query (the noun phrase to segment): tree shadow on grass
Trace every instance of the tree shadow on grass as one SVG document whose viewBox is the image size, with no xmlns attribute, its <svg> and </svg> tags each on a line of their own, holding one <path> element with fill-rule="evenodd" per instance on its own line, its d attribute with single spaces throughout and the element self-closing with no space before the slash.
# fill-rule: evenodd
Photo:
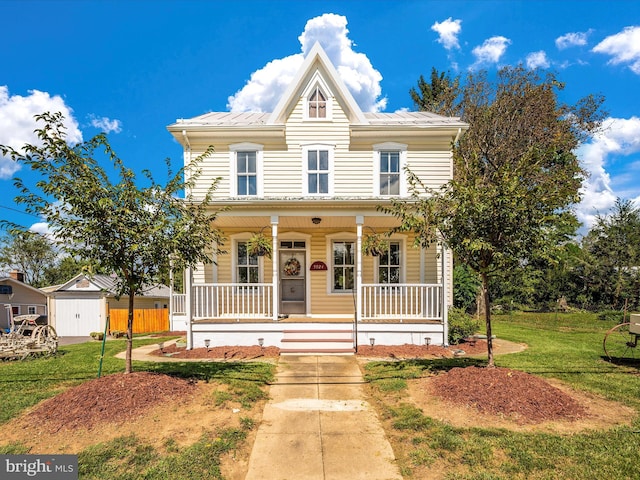
<svg viewBox="0 0 640 480">
<path fill-rule="evenodd" d="M 431 374 L 448 371 L 454 368 L 464 368 L 472 366 L 481 367 L 485 367 L 487 363 L 485 359 L 474 358 L 470 357 L 458 357 L 456 358 L 428 359 L 412 359 L 397 361 L 376 361 L 370 362 L 365 365 L 365 380 L 370 382 L 378 380 L 395 378 L 398 379 L 404 379 L 419 378 Z"/>
<path fill-rule="evenodd" d="M 142 370 L 162 374 L 169 375 L 181 378 L 204 382 L 215 381 L 241 380 L 254 382 L 262 384 L 266 384 L 273 380 L 275 368 L 272 364 L 254 362 L 147 362 L 139 364 L 138 370 Z"/>
</svg>

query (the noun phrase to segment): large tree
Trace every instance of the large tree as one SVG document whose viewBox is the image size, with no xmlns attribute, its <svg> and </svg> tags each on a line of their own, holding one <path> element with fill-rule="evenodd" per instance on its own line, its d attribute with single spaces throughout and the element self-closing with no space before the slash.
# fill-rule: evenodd
<svg viewBox="0 0 640 480">
<path fill-rule="evenodd" d="M 564 87 L 551 73 L 541 77 L 537 72 L 518 67 L 505 67 L 499 71 L 494 81 L 490 81 L 486 72 L 473 72 L 468 75 L 459 104 L 455 109 L 470 126 L 467 132 L 453 148 L 454 179 L 435 192 L 425 187 L 416 176 L 409 172 L 412 196 L 410 200 L 396 199 L 386 211 L 395 215 L 401 220 L 400 230 L 411 230 L 417 233 L 417 241 L 424 246 L 440 240 L 453 251 L 455 256 L 479 274 L 482 282 L 488 350 L 488 366 L 494 366 L 489 287 L 492 275 L 522 266 L 531 256 L 544 254 L 556 238 L 558 229 L 566 225 L 566 216 L 572 204 L 579 200 L 579 188 L 585 175 L 574 152 L 577 146 L 599 127 L 604 114 L 601 110 L 602 98 L 591 95 L 570 106 L 560 103 L 557 92 Z"/>
<path fill-rule="evenodd" d="M 640 305 L 640 211 L 631 201 L 618 199 L 614 206 L 608 214 L 599 214 L 592 228 L 583 240 L 583 246 L 590 256 L 591 260 L 590 265 L 586 266 L 584 273 L 599 305 L 611 308 L 620 309 L 626 306 L 633 309 Z"/>
<path fill-rule="evenodd" d="M 451 78 L 448 72 L 438 72 L 434 66 L 431 73 L 429 82 L 421 75 L 418 81 L 417 89 L 412 87 L 410 91 L 410 95 L 417 108 L 422 111 L 427 111 L 447 116 L 456 115 L 459 107 L 458 98 L 460 94 L 460 80 L 458 76 Z"/>
<path fill-rule="evenodd" d="M 7 269 L 14 269 L 23 273 L 25 283 L 38 288 L 46 285 L 46 270 L 56 264 L 57 254 L 52 242 L 46 237 L 33 232 L 16 230 L 12 230 L 0 239 L 0 268 Z"/>
<path fill-rule="evenodd" d="M 222 243 L 219 231 L 210 227 L 214 216 L 210 208 L 210 199 L 217 182 L 213 182 L 210 190 L 200 198 L 193 198 L 189 193 L 199 174 L 199 164 L 210 152 L 210 150 L 174 174 L 167 159 L 168 179 L 165 185 L 157 184 L 149 172 L 145 172 L 143 181 L 138 180 L 133 171 L 126 167 L 110 146 L 105 135 L 100 135 L 76 145 L 68 145 L 62 115 L 46 113 L 35 117 L 42 126 L 36 132 L 41 145 L 27 145 L 19 152 L 10 147 L 0 146 L 2 153 L 23 164 L 41 176 L 34 188 L 20 179 L 14 179 L 20 193 L 15 202 L 25 205 L 27 211 L 45 219 L 57 239 L 63 240 L 63 247 L 70 255 L 97 263 L 100 269 L 117 275 L 117 297 L 129 296 L 128 336 L 125 373 L 132 372 L 131 357 L 134 298 L 142 293 L 147 286 L 166 277 L 171 264 L 178 270 L 203 262 L 212 262 L 212 250 Z M 104 169 L 100 163 L 106 161 L 113 166 L 113 171 Z M 179 198 L 184 190 L 187 194 L 186 199 Z"/>
</svg>

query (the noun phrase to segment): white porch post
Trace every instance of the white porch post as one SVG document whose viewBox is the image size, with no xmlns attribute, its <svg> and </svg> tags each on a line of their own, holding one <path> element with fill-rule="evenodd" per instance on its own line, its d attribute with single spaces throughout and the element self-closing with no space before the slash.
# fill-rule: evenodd
<svg viewBox="0 0 640 480">
<path fill-rule="evenodd" d="M 174 312 L 175 308 L 174 295 L 174 279 L 173 262 L 174 261 L 170 260 L 169 283 L 170 283 L 169 288 L 170 289 L 169 294 L 169 320 L 170 324 L 169 327 L 171 331 L 174 331 Z"/>
<path fill-rule="evenodd" d="M 186 337 L 187 341 L 187 350 L 193 349 L 193 333 L 192 329 L 193 315 L 193 302 L 192 298 L 193 294 L 193 272 L 191 267 L 187 267 L 185 271 L 185 306 L 187 325 L 187 333 Z"/>
<path fill-rule="evenodd" d="M 447 269 L 448 265 L 447 256 L 447 249 L 445 245 L 441 243 L 442 275 L 441 274 L 442 282 L 442 310 L 443 332 L 443 345 L 448 347 L 448 304 L 447 306 L 448 298 L 448 284 Z"/>
<path fill-rule="evenodd" d="M 277 321 L 279 312 L 279 291 L 278 286 L 279 282 L 278 253 L 278 229 L 279 217 L 276 215 L 271 216 L 272 240 L 272 307 L 273 321 Z"/>
<path fill-rule="evenodd" d="M 362 239 L 364 216 L 358 215 L 356 218 L 357 231 L 356 252 L 356 321 L 361 323 L 362 317 Z"/>
</svg>

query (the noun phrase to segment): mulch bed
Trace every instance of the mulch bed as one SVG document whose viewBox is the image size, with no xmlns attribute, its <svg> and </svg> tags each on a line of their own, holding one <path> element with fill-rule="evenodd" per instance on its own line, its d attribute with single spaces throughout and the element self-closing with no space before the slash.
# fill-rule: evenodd
<svg viewBox="0 0 640 480">
<path fill-rule="evenodd" d="M 520 371 L 503 368 L 489 368 L 467 367 L 465 368 L 454 368 L 433 378 L 432 383 L 436 394 L 443 399 L 459 404 L 472 407 L 483 413 L 508 416 L 519 423 L 535 423 L 551 420 L 574 420 L 586 416 L 586 410 L 569 395 L 540 378 Z"/>
<path fill-rule="evenodd" d="M 204 348 L 197 348 L 187 351 L 185 347 L 177 347 L 174 343 L 162 348 L 151 352 L 152 355 L 161 356 L 169 356 L 172 358 L 197 359 L 215 359 L 238 360 L 247 360 L 263 358 L 269 358 L 280 357 L 280 348 L 272 346 L 267 347 L 253 346 L 228 346 Z"/>
<path fill-rule="evenodd" d="M 377 358 L 407 359 L 416 358 L 428 358 L 432 357 L 443 358 L 450 358 L 459 355 L 473 355 L 486 354 L 487 350 L 487 345 L 485 340 L 478 340 L 480 341 L 463 343 L 446 347 L 434 345 L 429 346 L 409 344 L 388 346 L 388 345 L 359 345 L 357 355 L 362 357 Z"/>
<path fill-rule="evenodd" d="M 92 428 L 104 422 L 123 422 L 143 414 L 146 410 L 171 398 L 183 398 L 195 392 L 195 383 L 167 375 L 144 372 L 135 372 L 128 374 L 113 374 L 85 382 L 39 404 L 25 419 L 29 425 L 39 425 L 51 434 L 63 429 Z"/>
</svg>

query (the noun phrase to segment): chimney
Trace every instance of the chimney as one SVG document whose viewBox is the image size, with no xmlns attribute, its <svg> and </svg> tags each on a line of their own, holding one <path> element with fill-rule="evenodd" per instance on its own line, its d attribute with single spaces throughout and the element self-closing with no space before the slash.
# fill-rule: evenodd
<svg viewBox="0 0 640 480">
<path fill-rule="evenodd" d="M 10 278 L 11 278 L 20 282 L 24 282 L 24 273 L 20 272 L 19 271 L 14 269 L 15 270 L 10 271 L 9 274 Z"/>
</svg>

